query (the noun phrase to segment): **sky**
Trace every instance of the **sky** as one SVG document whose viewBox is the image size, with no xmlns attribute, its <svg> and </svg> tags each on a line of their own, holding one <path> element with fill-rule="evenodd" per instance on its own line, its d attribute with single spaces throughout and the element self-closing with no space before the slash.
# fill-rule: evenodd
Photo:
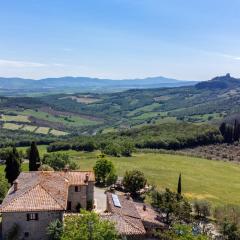
<svg viewBox="0 0 240 240">
<path fill-rule="evenodd" d="M 39 79 L 49 77 L 72 76 L 84 76 L 117 79 L 142 78 L 156 76 L 162 76 L 185 80 L 207 80 L 217 75 L 222 75 L 228 73 L 236 77 L 240 77 L 240 0 L 234 0 L 6 0 L 0 0 L 0 77 L 19 77 Z"/>
</svg>

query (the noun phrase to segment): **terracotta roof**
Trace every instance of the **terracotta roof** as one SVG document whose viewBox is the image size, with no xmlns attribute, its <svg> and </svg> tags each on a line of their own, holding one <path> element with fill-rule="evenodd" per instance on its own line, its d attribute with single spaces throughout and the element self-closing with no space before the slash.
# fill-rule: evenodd
<svg viewBox="0 0 240 240">
<path fill-rule="evenodd" d="M 112 198 L 112 194 L 108 192 L 107 195 L 108 207 L 110 208 L 110 212 L 115 213 L 121 215 L 128 216 L 136 218 L 141 218 L 136 208 L 134 203 L 131 198 L 129 199 L 127 199 L 127 197 L 123 195 L 117 195 L 121 205 L 121 208 L 114 206 L 114 204 Z"/>
<path fill-rule="evenodd" d="M 149 227 L 149 225 L 161 227 L 166 227 L 166 226 L 163 222 L 159 221 L 159 213 L 154 210 L 151 206 L 143 204 L 144 203 L 135 202 L 134 203 L 141 218 L 143 222 L 143 224 L 147 224 Z M 146 206 L 145 211 L 144 209 L 144 205 Z"/>
<path fill-rule="evenodd" d="M 65 210 L 67 205 L 68 189 L 69 185 L 82 185 L 86 184 L 84 181 L 87 173 L 89 177 L 89 181 L 94 181 L 94 174 L 91 172 L 82 172 L 78 171 L 70 172 L 72 171 L 66 172 L 40 171 L 35 172 L 22 172 L 17 179 L 18 185 L 17 191 L 14 191 L 14 187 L 12 186 L 9 191 L 3 202 L 0 206 L 0 212 L 32 211 L 55 210 Z"/>
<path fill-rule="evenodd" d="M 122 216 L 117 214 L 109 213 L 103 213 L 105 214 L 101 214 L 100 217 L 105 220 L 108 220 L 114 223 L 117 231 L 118 231 L 120 235 L 127 236 L 132 236 L 133 238 L 138 236 L 142 236 L 146 234 L 146 232 L 139 219 L 135 219 L 130 217 Z"/>
<path fill-rule="evenodd" d="M 121 207 L 116 207 L 113 202 L 111 193 L 107 193 L 108 210 L 111 214 L 105 217 L 116 223 L 116 227 L 118 230 L 120 234 L 127 235 L 135 235 L 133 236 L 141 235 L 141 236 L 146 234 L 146 232 L 142 222 L 139 214 L 132 199 L 127 199 L 126 196 L 122 195 L 118 195 L 118 198 L 121 205 Z"/>
</svg>

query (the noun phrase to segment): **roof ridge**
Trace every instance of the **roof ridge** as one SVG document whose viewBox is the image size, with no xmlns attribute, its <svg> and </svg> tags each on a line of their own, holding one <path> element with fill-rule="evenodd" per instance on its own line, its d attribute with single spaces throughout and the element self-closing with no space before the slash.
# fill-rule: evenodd
<svg viewBox="0 0 240 240">
<path fill-rule="evenodd" d="M 65 207 L 60 204 L 55 198 L 55 197 L 52 196 L 41 184 L 40 182 L 38 185 L 52 198 L 59 206 L 65 209 Z"/>
</svg>

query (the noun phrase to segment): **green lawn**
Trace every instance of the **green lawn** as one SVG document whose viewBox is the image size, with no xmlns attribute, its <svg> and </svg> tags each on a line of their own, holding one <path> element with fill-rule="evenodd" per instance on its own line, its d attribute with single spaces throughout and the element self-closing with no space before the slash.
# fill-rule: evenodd
<svg viewBox="0 0 240 240">
<path fill-rule="evenodd" d="M 108 159 L 112 160 L 117 169 L 118 175 L 122 177 L 126 170 L 138 169 L 144 172 L 147 178 L 150 183 L 156 185 L 159 189 L 163 189 L 167 187 L 173 190 L 176 190 L 179 173 L 182 172 L 182 183 L 183 193 L 192 200 L 193 199 L 205 199 L 211 202 L 215 205 L 222 204 L 236 204 L 240 205 L 240 166 L 239 164 L 220 161 L 216 161 L 184 156 L 154 153 L 135 153 L 133 157 L 128 158 L 124 157 L 117 158 L 108 156 Z M 91 170 L 95 163 L 100 152 L 98 151 L 90 153 L 71 151 L 63 151 L 69 154 L 72 159 L 78 162 L 81 170 Z M 46 146 L 38 146 L 41 157 L 46 151 Z"/>
<path fill-rule="evenodd" d="M 107 157 L 114 162 L 118 173 L 121 177 L 126 170 L 134 169 L 138 169 L 144 172 L 150 183 L 156 185 L 159 189 L 163 189 L 167 187 L 173 190 L 176 190 L 179 172 L 182 172 L 182 179 L 183 193 L 191 199 L 205 199 L 214 203 L 215 204 L 236 204 L 240 205 L 240 165 L 236 164 L 202 159 L 190 157 L 164 154 L 155 154 L 151 153 L 145 154 L 136 154 L 130 158 L 125 158 L 123 157 L 119 158 Z M 91 169 L 95 162 L 96 158 L 93 153 L 87 154 L 79 154 L 78 158 L 71 153 L 74 158 L 78 160 L 81 169 Z"/>
</svg>

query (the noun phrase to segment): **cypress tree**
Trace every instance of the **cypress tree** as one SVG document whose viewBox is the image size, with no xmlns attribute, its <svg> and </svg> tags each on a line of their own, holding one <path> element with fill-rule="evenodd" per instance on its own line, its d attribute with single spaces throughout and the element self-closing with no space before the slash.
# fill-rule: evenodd
<svg viewBox="0 0 240 240">
<path fill-rule="evenodd" d="M 233 126 L 229 125 L 227 125 L 226 130 L 226 134 L 225 135 L 226 137 L 225 138 L 227 143 L 232 143 L 233 142 L 234 128 Z"/>
<path fill-rule="evenodd" d="M 39 153 L 37 147 L 36 143 L 34 142 L 32 142 L 30 147 L 29 154 L 29 171 L 37 171 L 41 164 L 40 161 Z"/>
<path fill-rule="evenodd" d="M 182 186 L 181 177 L 181 173 L 179 174 L 178 185 L 177 192 L 180 196 L 182 192 Z"/>
<path fill-rule="evenodd" d="M 235 141 L 239 141 L 240 135 L 240 126 L 237 120 L 235 120 L 234 125 L 233 140 Z"/>
<path fill-rule="evenodd" d="M 11 152 L 10 151 L 6 159 L 5 175 L 8 180 L 9 183 L 12 184 L 13 184 L 14 180 L 18 177 L 21 171 L 21 165 L 19 155 L 16 148 L 14 146 Z"/>
<path fill-rule="evenodd" d="M 224 122 L 222 122 L 219 128 L 219 129 L 221 133 L 224 138 L 225 141 L 226 135 L 226 123 Z"/>
</svg>

